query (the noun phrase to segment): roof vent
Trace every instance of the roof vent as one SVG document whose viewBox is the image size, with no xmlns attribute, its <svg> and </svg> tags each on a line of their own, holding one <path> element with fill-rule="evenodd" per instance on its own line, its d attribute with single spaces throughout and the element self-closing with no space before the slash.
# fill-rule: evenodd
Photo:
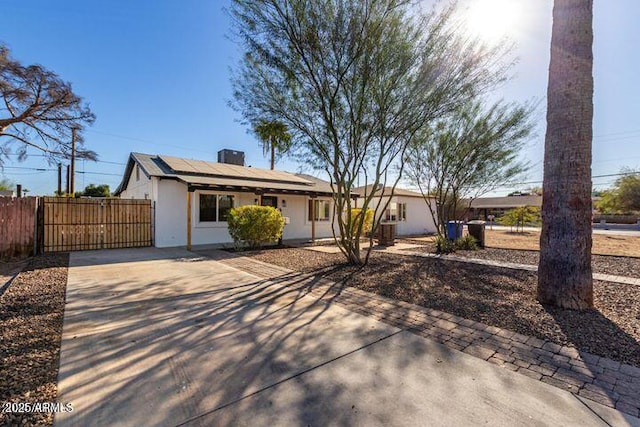
<svg viewBox="0 0 640 427">
<path fill-rule="evenodd" d="M 234 150 L 224 149 L 219 151 L 218 152 L 218 163 L 232 164 L 234 165 L 245 166 L 245 156 L 244 152 Z"/>
</svg>

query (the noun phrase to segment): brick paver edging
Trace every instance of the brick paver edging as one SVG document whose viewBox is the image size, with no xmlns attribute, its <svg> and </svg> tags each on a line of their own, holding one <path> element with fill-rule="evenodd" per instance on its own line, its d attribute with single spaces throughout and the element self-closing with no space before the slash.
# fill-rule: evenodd
<svg viewBox="0 0 640 427">
<path fill-rule="evenodd" d="M 394 249 L 392 246 L 382 251 L 393 254 L 411 256 L 426 258 L 434 258 L 465 263 L 513 269 L 537 272 L 537 265 L 513 263 L 509 262 L 462 257 L 453 255 L 436 254 L 399 249 Z M 628 284 L 640 286 L 640 278 L 629 277 L 598 273 L 593 273 L 593 279 L 598 280 L 624 284 Z"/>
<path fill-rule="evenodd" d="M 281 276 L 316 279 L 309 290 L 310 294 L 322 300 L 338 304 L 354 312 L 373 317 L 390 325 L 398 327 L 529 377 L 569 391 L 578 395 L 637 417 L 640 417 L 640 368 L 578 350 L 569 346 L 561 346 L 552 342 L 520 334 L 436 310 L 401 301 L 394 300 L 355 288 L 342 286 L 325 279 L 318 280 L 312 276 L 244 257 L 240 257 L 227 253 L 209 253 L 208 255 L 226 264 L 262 278 L 274 279 Z M 304 281 L 296 279 L 297 287 Z"/>
</svg>

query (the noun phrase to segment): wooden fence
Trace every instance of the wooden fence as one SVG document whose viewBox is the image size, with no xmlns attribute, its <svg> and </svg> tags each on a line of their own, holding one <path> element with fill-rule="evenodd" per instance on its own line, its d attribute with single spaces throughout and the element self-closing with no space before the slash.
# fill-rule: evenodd
<svg viewBox="0 0 640 427">
<path fill-rule="evenodd" d="M 35 240 L 36 232 L 36 221 L 37 197 L 20 198 L 6 197 L 0 197 L 0 259 L 6 259 L 33 255 L 36 250 Z"/>
<path fill-rule="evenodd" d="M 28 256 L 43 252 L 68 251 L 149 246 L 153 245 L 153 212 L 150 200 L 102 199 L 85 199 L 42 197 L 28 197 L 24 198 L 0 197 L 0 259 L 7 259 Z"/>
<path fill-rule="evenodd" d="M 84 199 L 44 197 L 41 209 L 43 221 L 42 249 L 46 252 L 151 246 L 152 242 L 152 213 L 151 200 L 108 199 Z"/>
</svg>

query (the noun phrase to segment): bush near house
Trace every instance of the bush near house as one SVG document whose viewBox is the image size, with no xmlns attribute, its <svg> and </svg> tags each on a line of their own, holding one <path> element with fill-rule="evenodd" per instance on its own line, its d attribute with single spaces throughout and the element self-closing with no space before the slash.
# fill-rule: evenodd
<svg viewBox="0 0 640 427">
<path fill-rule="evenodd" d="M 228 219 L 228 230 L 236 245 L 242 244 L 253 248 L 257 248 L 268 242 L 273 242 L 282 237 L 284 225 L 284 218 L 279 210 L 269 206 L 252 206 L 243 206 L 231 209 Z"/>
<path fill-rule="evenodd" d="M 363 220 L 362 231 L 361 235 L 364 236 L 371 232 L 373 223 L 374 215 L 374 211 L 371 209 L 367 209 Z M 349 225 L 353 235 L 354 235 L 362 215 L 362 208 L 351 208 L 351 221 Z"/>
</svg>

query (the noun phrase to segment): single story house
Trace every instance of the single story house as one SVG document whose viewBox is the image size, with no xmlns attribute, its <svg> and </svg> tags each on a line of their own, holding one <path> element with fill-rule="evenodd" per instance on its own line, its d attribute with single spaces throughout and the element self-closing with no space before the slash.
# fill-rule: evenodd
<svg viewBox="0 0 640 427">
<path fill-rule="evenodd" d="M 469 207 L 469 218 L 474 219 L 480 219 L 487 220 L 490 215 L 497 218 L 509 210 L 519 207 L 529 206 L 541 208 L 542 204 L 542 196 L 536 195 L 514 195 L 516 196 L 494 197 L 489 197 L 477 198 L 472 201 Z M 468 200 L 463 202 L 463 205 L 468 204 Z"/>
<path fill-rule="evenodd" d="M 219 163 L 160 155 L 131 153 L 127 163 L 122 181 L 113 194 L 122 198 L 151 199 L 155 208 L 154 233 L 154 246 L 161 247 L 224 244 L 233 243 L 227 228 L 226 218 L 231 208 L 246 205 L 268 205 L 280 209 L 286 222 L 282 239 L 311 239 L 331 237 L 333 207 L 332 192 L 329 182 L 307 175 L 247 167 L 237 164 Z"/>
<path fill-rule="evenodd" d="M 381 222 L 396 222 L 396 235 L 402 236 L 432 234 L 436 232 L 436 227 L 426 201 L 421 193 L 403 189 L 395 188 L 392 195 L 392 187 L 385 187 L 379 186 L 376 190 L 372 199 L 369 207 L 373 209 L 379 206 L 376 210 L 376 218 L 381 220 Z M 363 197 L 372 193 L 373 189 L 372 184 L 364 187 L 359 187 L 354 190 L 356 193 Z M 435 202 L 432 198 L 428 198 L 429 203 L 431 203 L 435 213 Z M 384 204 L 389 201 L 388 206 L 384 209 Z M 356 206 L 360 200 L 356 198 Z"/>
</svg>

